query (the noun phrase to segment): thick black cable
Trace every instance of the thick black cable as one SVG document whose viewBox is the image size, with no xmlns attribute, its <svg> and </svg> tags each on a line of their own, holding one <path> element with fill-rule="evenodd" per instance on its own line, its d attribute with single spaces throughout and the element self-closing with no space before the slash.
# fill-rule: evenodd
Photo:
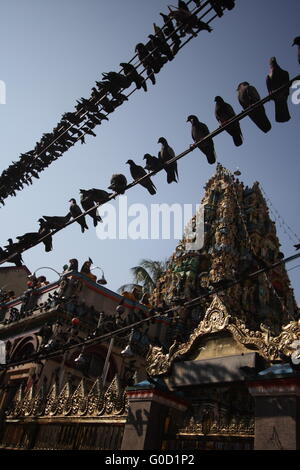
<svg viewBox="0 0 300 470">
<path fill-rule="evenodd" d="M 217 288 L 194 299 L 177 306 L 155 314 L 126 326 L 100 336 L 85 340 L 75 344 L 70 345 L 48 354 L 44 355 L 40 354 L 38 358 L 34 357 L 30 359 L 26 359 L 13 363 L 5 364 L 1 364 L 2 370 L 22 365 L 26 363 L 39 361 L 59 356 L 69 350 L 80 348 L 96 343 L 97 344 L 105 341 L 121 333 L 134 329 L 143 324 L 174 312 L 181 308 L 189 308 L 201 304 L 202 300 L 209 297 L 220 293 L 236 285 L 252 279 L 264 273 L 273 269 L 282 264 L 288 263 L 300 257 L 300 253 L 299 253 L 278 261 L 267 267 L 258 270 L 250 274 L 230 283 L 225 286 Z M 155 308 L 151 309 L 155 311 Z"/>
<path fill-rule="evenodd" d="M 285 89 L 290 87 L 294 81 L 300 79 L 300 75 L 297 76 L 284 85 L 267 96 L 232 118 L 226 122 L 226 124 L 221 126 L 196 143 L 190 145 L 190 147 L 176 156 L 166 162 L 165 167 L 184 157 L 196 149 L 200 143 L 203 143 L 213 138 L 227 129 L 231 124 L 241 120 L 248 116 L 253 110 L 259 107 L 263 104 L 271 100 Z M 118 196 L 118 193 L 113 193 L 107 200 L 105 203 L 100 204 L 98 203 L 77 217 L 71 220 L 61 227 L 42 237 L 35 243 L 15 251 L 15 252 L 4 259 L 0 260 L 0 265 L 12 259 L 13 257 L 26 251 L 41 243 L 48 238 L 72 224 L 78 221 L 86 215 Z M 148 174 L 139 179 L 133 181 L 126 186 L 125 191 L 145 181 L 159 172 L 164 170 L 164 168 L 149 172 Z"/>
</svg>

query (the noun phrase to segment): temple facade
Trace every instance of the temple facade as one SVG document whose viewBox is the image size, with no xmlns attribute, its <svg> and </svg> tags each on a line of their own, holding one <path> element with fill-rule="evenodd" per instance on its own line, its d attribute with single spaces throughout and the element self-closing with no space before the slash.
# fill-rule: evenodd
<svg viewBox="0 0 300 470">
<path fill-rule="evenodd" d="M 300 449 L 300 382 L 299 359 L 300 327 L 299 312 L 285 267 L 283 263 L 258 275 L 251 275 L 281 260 L 284 256 L 258 182 L 248 188 L 225 168 L 218 164 L 215 175 L 206 184 L 202 204 L 204 211 L 204 238 L 200 249 L 191 249 L 186 236 L 181 240 L 145 306 L 138 297 L 125 293 L 121 296 L 100 285 L 85 273 L 66 271 L 55 284 L 29 286 L 21 296 L 2 302 L 0 318 L 0 339 L 5 345 L 5 361 L 1 373 L 1 416 L 0 447 L 14 449 L 70 449 L 169 450 L 176 449 L 205 450 Z M 198 218 L 196 214 L 190 224 L 195 233 Z M 156 312 L 155 320 L 146 320 Z M 145 320 L 131 329 L 130 325 Z"/>
</svg>

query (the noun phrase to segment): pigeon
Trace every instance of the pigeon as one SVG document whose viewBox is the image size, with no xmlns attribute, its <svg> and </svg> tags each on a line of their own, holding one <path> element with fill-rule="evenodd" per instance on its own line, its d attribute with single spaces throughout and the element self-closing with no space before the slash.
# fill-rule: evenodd
<svg viewBox="0 0 300 470">
<path fill-rule="evenodd" d="M 13 254 L 19 246 L 19 244 L 17 243 L 13 243 L 12 239 L 10 238 L 6 241 L 8 241 L 9 245 L 5 246 L 6 250 L 4 251 L 1 247 L 0 250 L 0 258 L 1 260 L 6 258 Z M 9 263 L 13 263 L 18 267 L 22 266 L 23 264 L 23 259 L 21 253 L 17 253 L 5 262 Z"/>
<path fill-rule="evenodd" d="M 28 233 L 23 234 L 25 235 L 17 236 L 16 238 L 19 242 L 23 249 L 24 248 L 30 247 L 32 245 L 36 244 L 40 237 L 40 234 L 37 232 L 32 232 Z"/>
<path fill-rule="evenodd" d="M 289 74 L 286 70 L 281 69 L 277 62 L 275 57 L 270 58 L 270 72 L 267 77 L 266 82 L 269 93 L 271 93 L 289 82 Z M 288 107 L 289 87 L 288 87 L 281 92 L 281 93 L 276 95 L 273 99 L 275 103 L 275 120 L 278 122 L 285 122 L 289 121 L 291 117 L 289 111 Z"/>
<path fill-rule="evenodd" d="M 113 193 L 108 193 L 107 191 L 94 188 L 87 190 L 80 189 L 80 191 L 84 196 L 85 197 L 89 197 L 92 201 L 96 203 L 103 204 L 109 200 L 110 196 L 112 196 Z"/>
<path fill-rule="evenodd" d="M 198 118 L 193 115 L 189 115 L 186 122 L 191 122 L 192 126 L 192 137 L 195 143 L 199 141 L 211 133 L 205 123 L 200 122 Z M 210 139 L 205 142 L 197 145 L 200 150 L 206 155 L 209 164 L 214 164 L 216 161 L 216 155 L 213 141 L 214 140 Z"/>
<path fill-rule="evenodd" d="M 248 82 L 243 82 L 239 84 L 237 89 L 239 102 L 244 109 L 246 109 L 257 102 L 261 100 L 261 98 L 258 92 L 255 87 L 251 86 Z M 271 130 L 271 124 L 266 114 L 265 109 L 263 105 L 250 112 L 249 115 L 250 119 L 256 124 L 259 129 L 266 133 Z"/>
<path fill-rule="evenodd" d="M 145 156 L 142 158 L 146 160 L 146 164 L 145 169 L 147 169 L 149 171 L 158 171 L 162 169 L 163 167 L 163 165 L 160 159 L 147 153 L 147 154 L 143 155 Z"/>
<path fill-rule="evenodd" d="M 75 199 L 73 198 L 68 202 L 71 202 L 70 209 L 71 216 L 75 219 L 75 218 L 79 217 L 82 213 L 81 209 L 80 208 L 77 204 Z M 77 220 L 78 223 L 81 227 L 81 231 L 83 234 L 85 230 L 88 229 L 84 215 Z"/>
<path fill-rule="evenodd" d="M 72 217 L 70 212 L 65 216 L 42 216 L 44 220 L 45 218 L 46 224 L 46 226 L 48 230 L 52 230 L 59 229 L 63 227 L 70 221 L 71 217 Z"/>
<path fill-rule="evenodd" d="M 181 41 L 178 34 L 176 33 L 175 28 L 172 22 L 172 19 L 170 18 L 166 15 L 162 13 L 160 13 L 164 21 L 164 32 L 167 38 L 170 38 L 173 42 L 172 52 L 173 56 L 178 52 L 181 42 Z"/>
<path fill-rule="evenodd" d="M 20 247 L 19 243 L 13 243 L 12 239 L 11 238 L 7 240 L 9 243 L 9 245 L 7 245 L 3 248 L 6 248 L 6 251 L 2 250 L 2 253 L 5 253 L 5 257 L 8 257 L 12 255 L 16 250 L 20 249 Z M 20 253 L 16 253 L 15 255 L 10 258 L 7 262 L 13 263 L 17 266 L 15 267 L 19 267 L 23 265 L 23 261 L 22 256 Z"/>
<path fill-rule="evenodd" d="M 298 62 L 300 65 L 300 36 L 299 36 L 295 38 L 293 44 L 293 46 L 296 45 L 298 46 Z"/>
<path fill-rule="evenodd" d="M 224 8 L 228 8 L 226 9 L 231 10 L 235 7 L 235 0 L 220 0 L 220 1 Z"/>
<path fill-rule="evenodd" d="M 84 190 L 80 190 L 81 196 L 81 205 L 84 211 L 86 211 L 94 207 L 95 206 L 95 202 L 94 202 L 92 197 L 89 194 L 89 192 Z M 97 214 L 97 208 L 95 208 L 87 213 L 93 219 L 93 223 L 95 227 L 97 226 L 98 222 L 102 222 L 102 218 Z"/>
<path fill-rule="evenodd" d="M 216 96 L 215 99 L 216 104 L 215 109 L 215 115 L 217 119 L 221 126 L 225 124 L 236 115 L 231 105 L 225 102 L 220 96 Z M 231 124 L 226 130 L 232 137 L 236 146 L 242 145 L 243 141 L 243 137 L 239 122 L 238 121 Z"/>
<path fill-rule="evenodd" d="M 157 49 L 161 54 L 165 55 L 168 59 L 170 62 L 173 58 L 173 55 L 170 46 L 166 43 L 168 42 L 164 41 L 158 37 L 151 34 L 147 36 L 150 38 L 152 49 Z"/>
<path fill-rule="evenodd" d="M 178 182 L 178 174 L 177 163 L 176 161 L 171 164 L 166 165 L 166 162 L 171 159 L 175 157 L 175 154 L 173 149 L 169 146 L 167 141 L 164 137 L 160 137 L 157 143 L 161 143 L 161 149 L 158 154 L 159 159 L 160 159 L 165 170 L 167 174 L 167 180 L 168 184 L 172 183 L 173 182 Z"/>
<path fill-rule="evenodd" d="M 215 11 L 218 16 L 221 17 L 223 16 L 223 10 L 221 6 L 221 3 L 223 3 L 219 0 L 210 0 L 210 3 L 212 7 Z"/>
<path fill-rule="evenodd" d="M 48 227 L 47 222 L 41 218 L 38 221 L 40 225 L 39 233 L 40 237 L 41 238 L 47 235 L 48 235 L 43 241 L 45 247 L 45 251 L 48 252 L 52 251 L 53 247 L 52 244 L 52 240 L 51 231 Z"/>
<path fill-rule="evenodd" d="M 148 174 L 147 173 L 143 167 L 136 165 L 134 161 L 129 159 L 126 163 L 130 165 L 130 169 L 131 175 L 135 181 L 136 180 L 137 180 Z M 149 177 L 143 181 L 138 184 L 140 184 L 148 190 L 151 195 L 157 194 L 156 193 L 156 188 L 155 186 Z"/>
<path fill-rule="evenodd" d="M 178 0 L 178 9 L 182 9 L 188 12 L 190 11 L 186 3 L 182 0 Z"/>
<path fill-rule="evenodd" d="M 134 82 L 137 88 L 138 89 L 143 88 L 145 92 L 147 91 L 147 87 L 146 82 L 142 76 L 138 73 L 136 69 L 132 64 L 126 63 L 120 63 L 120 66 L 123 67 L 124 72 L 126 76 Z"/>
<path fill-rule="evenodd" d="M 115 192 L 119 194 L 124 194 L 127 186 L 127 181 L 126 177 L 122 174 L 113 174 L 111 178 L 110 185 L 108 188 Z"/>
</svg>

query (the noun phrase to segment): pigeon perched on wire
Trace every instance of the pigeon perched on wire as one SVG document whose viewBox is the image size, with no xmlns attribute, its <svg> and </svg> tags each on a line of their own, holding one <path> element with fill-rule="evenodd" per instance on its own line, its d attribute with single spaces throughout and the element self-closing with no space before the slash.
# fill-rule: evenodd
<svg viewBox="0 0 300 470">
<path fill-rule="evenodd" d="M 160 67 L 158 67 L 153 58 L 143 43 L 138 43 L 135 48 L 135 52 L 137 53 L 139 59 L 145 68 L 148 76 L 150 79 L 153 85 L 156 83 L 154 72 L 157 73 L 160 71 Z"/>
<path fill-rule="evenodd" d="M 146 160 L 146 165 L 144 168 L 149 171 L 158 171 L 162 169 L 163 167 L 163 165 L 161 159 L 158 158 L 147 153 L 147 154 L 144 155 L 143 159 Z"/>
<path fill-rule="evenodd" d="M 94 203 L 97 203 L 102 204 L 108 201 L 110 197 L 114 193 L 108 193 L 107 191 L 94 188 L 87 190 L 80 189 L 80 193 L 86 197 L 90 198 Z"/>
<path fill-rule="evenodd" d="M 16 265 L 16 267 L 19 267 L 23 265 L 23 261 L 22 256 L 20 253 L 15 253 L 20 247 L 19 243 L 13 243 L 13 241 L 11 238 L 7 240 L 9 244 L 4 247 L 6 250 L 4 251 L 1 247 L 1 259 L 11 256 L 11 258 L 7 260 L 7 262 L 12 263 Z M 12 257 L 11 255 L 15 254 Z"/>
<path fill-rule="evenodd" d="M 45 220 L 47 229 L 52 230 L 54 230 L 59 229 L 63 227 L 70 221 L 72 216 L 70 212 L 67 212 L 69 213 L 65 216 L 42 216 Z"/>
<path fill-rule="evenodd" d="M 71 216 L 75 219 L 75 218 L 79 217 L 82 213 L 81 209 L 80 208 L 77 204 L 75 199 L 73 198 L 68 202 L 71 202 L 70 209 Z M 81 230 L 83 234 L 85 230 L 89 228 L 88 227 L 86 223 L 85 216 L 81 216 L 77 221 L 77 223 L 81 226 Z"/>
<path fill-rule="evenodd" d="M 25 233 L 24 235 L 18 236 L 16 238 L 19 242 L 22 248 L 27 248 L 37 243 L 37 242 L 40 238 L 40 234 L 37 232 L 31 232 L 29 233 Z"/>
<path fill-rule="evenodd" d="M 177 160 L 170 164 L 167 164 L 168 161 L 175 157 L 175 153 L 173 149 L 169 146 L 167 140 L 163 137 L 158 138 L 158 143 L 161 143 L 161 148 L 158 154 L 159 159 L 160 159 L 165 170 L 167 174 L 167 180 L 168 184 L 172 183 L 173 182 L 178 182 L 178 177 Z"/>
<path fill-rule="evenodd" d="M 251 86 L 248 82 L 243 82 L 239 84 L 237 89 L 239 102 L 244 110 L 261 100 L 261 98 L 258 92 L 255 87 Z M 271 124 L 266 114 L 265 109 L 263 105 L 262 105 L 250 112 L 249 115 L 250 119 L 256 124 L 259 129 L 266 133 L 271 130 Z"/>
<path fill-rule="evenodd" d="M 127 181 L 126 177 L 122 174 L 113 174 L 111 178 L 110 185 L 108 188 L 115 192 L 119 194 L 124 194 L 127 186 Z"/>
<path fill-rule="evenodd" d="M 215 109 L 215 115 L 217 119 L 221 126 L 225 125 L 228 121 L 236 116 L 236 115 L 231 105 L 225 102 L 220 96 L 216 96 L 215 99 L 216 104 Z M 231 124 L 226 130 L 232 137 L 235 145 L 238 146 L 242 145 L 243 141 L 243 137 L 239 122 L 238 121 Z"/>
<path fill-rule="evenodd" d="M 272 57 L 270 60 L 270 71 L 268 75 L 266 80 L 267 88 L 270 94 L 284 85 L 289 83 L 289 73 L 281 68 L 278 64 L 276 58 Z M 291 117 L 289 111 L 288 105 L 289 89 L 288 85 L 283 91 L 276 95 L 272 98 L 275 104 L 275 120 L 278 122 L 285 122 L 289 121 Z"/>
<path fill-rule="evenodd" d="M 165 55 L 168 59 L 170 62 L 173 58 L 173 55 L 170 47 L 167 43 L 167 42 L 158 37 L 151 34 L 147 36 L 150 38 L 152 49 L 157 49 L 161 54 Z"/>
<path fill-rule="evenodd" d="M 38 220 L 39 224 L 40 224 L 39 233 L 40 238 L 42 238 L 47 235 L 47 236 L 43 241 L 45 247 L 45 251 L 48 252 L 52 251 L 53 247 L 52 244 L 52 240 L 51 231 L 48 226 L 46 221 L 42 218 Z"/>
<path fill-rule="evenodd" d="M 181 42 L 181 40 L 175 29 L 175 28 L 172 22 L 172 21 L 173 20 L 163 13 L 160 13 L 164 21 L 164 26 L 163 30 L 166 37 L 169 38 L 173 41 L 173 45 L 171 49 L 172 50 L 172 54 L 174 55 L 178 52 Z"/>
<path fill-rule="evenodd" d="M 134 161 L 130 159 L 125 163 L 129 164 L 130 168 L 131 175 L 135 181 L 141 178 L 146 175 L 147 175 L 147 173 L 144 168 L 138 165 L 136 165 Z M 152 181 L 151 181 L 150 177 L 149 177 L 139 183 L 140 184 L 147 189 L 150 194 L 152 195 L 156 194 L 156 188 Z"/>
<path fill-rule="evenodd" d="M 300 36 L 299 36 L 295 38 L 293 42 L 293 46 L 296 45 L 298 46 L 298 62 L 300 65 Z"/>
<path fill-rule="evenodd" d="M 191 122 L 192 127 L 191 134 L 192 132 L 192 137 L 195 143 L 199 141 L 205 137 L 210 134 L 210 132 L 206 124 L 199 121 L 199 119 L 195 115 L 191 115 L 187 117 L 187 122 Z M 213 164 L 216 162 L 216 155 L 214 146 L 213 139 L 209 139 L 204 142 L 197 145 L 198 148 L 204 153 L 207 158 L 208 163 Z"/>
<path fill-rule="evenodd" d="M 81 189 L 80 191 L 81 195 L 81 200 L 80 198 L 81 205 L 84 211 L 87 211 L 95 206 L 95 203 L 93 199 L 90 195 L 89 192 Z M 102 222 L 102 218 L 97 214 L 97 208 L 92 209 L 94 210 L 89 211 L 87 215 L 88 215 L 93 219 L 93 223 L 95 227 L 97 226 L 98 222 Z"/>
<path fill-rule="evenodd" d="M 147 87 L 146 82 L 142 76 L 138 73 L 136 69 L 132 64 L 128 63 L 120 63 L 120 66 L 123 67 L 123 70 L 125 74 L 131 81 L 135 83 L 137 89 L 143 88 L 145 92 L 147 91 Z"/>
</svg>

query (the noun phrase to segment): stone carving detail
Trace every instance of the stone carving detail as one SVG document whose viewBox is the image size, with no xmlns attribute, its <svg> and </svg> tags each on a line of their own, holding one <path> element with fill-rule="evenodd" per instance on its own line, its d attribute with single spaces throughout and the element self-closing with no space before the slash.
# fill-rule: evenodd
<svg viewBox="0 0 300 470">
<path fill-rule="evenodd" d="M 67 381 L 61 392 L 57 395 L 57 384 L 53 385 L 48 396 L 44 397 L 41 391 L 34 396 L 32 386 L 23 398 L 19 392 L 11 408 L 7 413 L 8 417 L 26 417 L 55 416 L 59 417 L 104 416 L 124 416 L 127 412 L 127 402 L 125 389 L 121 384 L 119 379 L 116 375 L 109 387 L 105 391 L 99 379 L 96 380 L 88 392 L 87 386 L 83 378 L 73 394 L 71 393 L 69 384 Z"/>
<path fill-rule="evenodd" d="M 233 337 L 237 342 L 249 348 L 249 350 L 254 350 L 261 354 L 266 360 L 273 361 L 280 358 L 280 352 L 289 355 L 294 351 L 292 344 L 294 341 L 300 338 L 300 320 L 291 322 L 282 328 L 282 332 L 277 336 L 273 336 L 268 328 L 263 324 L 260 325 L 260 331 L 250 330 L 241 319 L 235 318 L 229 315 L 225 306 L 218 296 L 215 296 L 214 300 L 204 316 L 204 318 L 190 336 L 189 340 L 185 343 L 173 345 L 173 349 L 172 353 L 164 354 L 161 347 L 155 346 L 150 348 L 147 358 L 147 370 L 150 375 L 160 375 L 168 372 L 174 360 L 181 358 L 188 353 L 199 338 L 207 334 L 216 333 L 220 331 L 227 331 L 231 333 Z"/>
</svg>

